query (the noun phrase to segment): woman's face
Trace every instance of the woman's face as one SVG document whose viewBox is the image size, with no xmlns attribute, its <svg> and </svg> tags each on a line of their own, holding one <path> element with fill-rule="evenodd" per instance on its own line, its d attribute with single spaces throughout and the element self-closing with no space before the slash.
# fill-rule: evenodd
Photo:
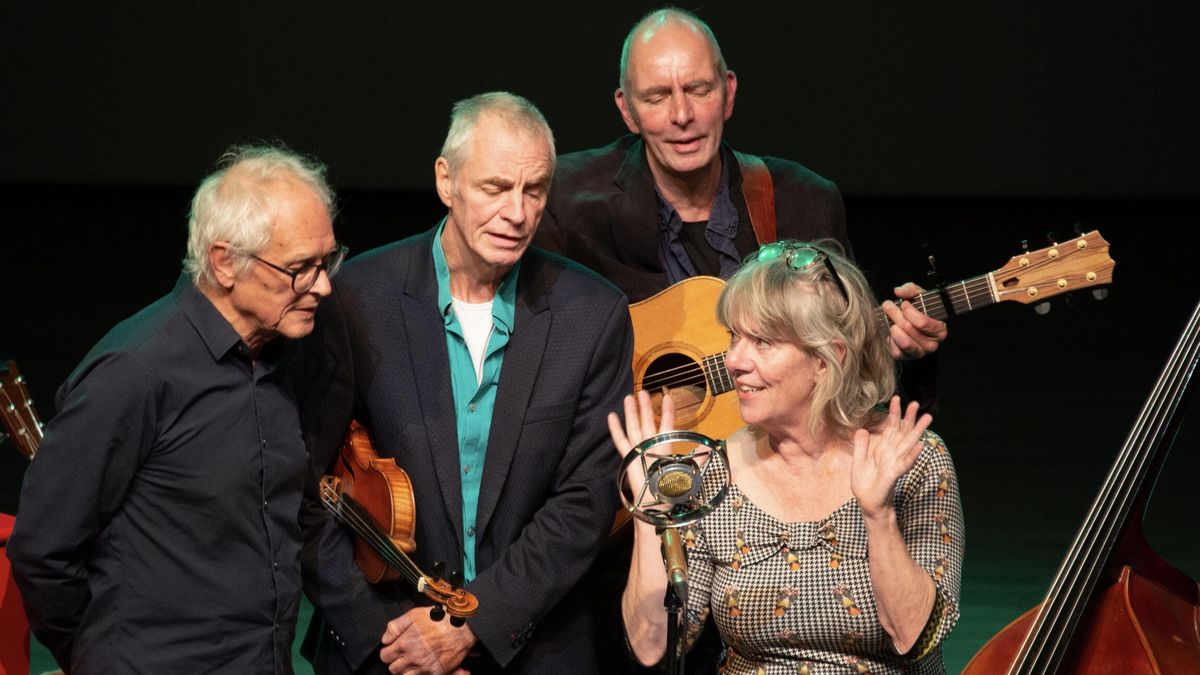
<svg viewBox="0 0 1200 675">
<path fill-rule="evenodd" d="M 730 346 L 725 363 L 733 378 L 739 399 L 741 416 L 746 423 L 757 425 L 770 432 L 798 426 L 807 428 L 813 391 L 825 371 L 826 365 L 823 359 L 811 355 L 794 343 L 773 341 L 755 336 L 749 332 L 742 334 L 731 331 Z"/>
</svg>

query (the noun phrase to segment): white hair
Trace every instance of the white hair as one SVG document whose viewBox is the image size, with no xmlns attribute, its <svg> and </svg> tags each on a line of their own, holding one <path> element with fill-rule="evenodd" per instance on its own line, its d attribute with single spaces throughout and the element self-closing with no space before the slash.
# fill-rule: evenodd
<svg viewBox="0 0 1200 675">
<path fill-rule="evenodd" d="M 272 224 L 278 211 L 278 193 L 273 188 L 282 180 L 296 180 L 311 189 L 332 217 L 334 209 L 334 197 L 326 179 L 326 168 L 319 162 L 280 147 L 255 145 L 230 147 L 220 158 L 217 170 L 202 181 L 191 202 L 187 254 L 183 262 L 184 268 L 196 285 L 216 285 L 217 281 L 209 256 L 210 247 L 217 241 L 227 241 L 234 250 L 244 255 L 235 264 L 235 275 L 243 276 L 253 261 L 249 256 L 261 252 L 270 241 Z"/>
</svg>

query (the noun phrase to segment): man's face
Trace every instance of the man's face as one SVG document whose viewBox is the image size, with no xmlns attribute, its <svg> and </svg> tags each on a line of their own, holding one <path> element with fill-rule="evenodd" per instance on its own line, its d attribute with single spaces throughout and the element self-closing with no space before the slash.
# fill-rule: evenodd
<svg viewBox="0 0 1200 675">
<path fill-rule="evenodd" d="M 450 211 L 441 243 L 452 269 L 463 269 L 476 280 L 501 276 L 514 266 L 527 248 L 540 221 L 545 205 L 551 178 L 552 162 L 550 147 L 546 140 L 515 128 L 496 116 L 485 112 L 476 123 L 465 158 L 455 175 L 451 175 L 445 158 L 439 158 L 435 166 L 439 196 Z"/>
<path fill-rule="evenodd" d="M 246 276 L 234 279 L 229 298 L 236 315 L 233 326 L 252 349 L 257 349 L 274 337 L 300 338 L 312 332 L 317 303 L 332 292 L 328 274 L 320 273 L 314 286 L 305 293 L 294 293 L 289 275 L 255 260 Z M 273 188 L 279 201 L 270 241 L 256 256 L 267 262 L 289 270 L 297 270 L 309 264 L 319 263 L 336 248 L 331 217 L 321 201 L 308 187 L 293 179 L 280 179 Z"/>
<path fill-rule="evenodd" d="M 668 24 L 659 29 L 647 43 L 637 39 L 630 50 L 627 74 L 627 90 L 617 89 L 616 102 L 630 131 L 641 135 L 646 145 L 648 162 L 656 175 L 668 174 L 680 177 L 716 165 L 724 123 L 732 115 L 737 77 L 729 70 L 723 79 L 719 77 L 711 48 L 704 36 L 685 26 Z"/>
</svg>

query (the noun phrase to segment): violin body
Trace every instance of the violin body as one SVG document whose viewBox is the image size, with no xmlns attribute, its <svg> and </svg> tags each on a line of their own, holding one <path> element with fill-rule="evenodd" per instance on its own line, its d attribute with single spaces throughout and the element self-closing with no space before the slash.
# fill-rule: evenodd
<svg viewBox="0 0 1200 675">
<path fill-rule="evenodd" d="M 380 458 L 374 449 L 367 429 L 354 420 L 347 434 L 333 474 L 321 477 L 319 488 L 322 503 L 331 515 L 355 533 L 355 561 L 369 584 L 402 579 L 436 604 L 429 614 L 437 621 L 448 613 L 454 626 L 460 626 L 478 611 L 478 600 L 474 595 L 439 577 L 429 576 L 408 556 L 415 551 L 415 501 L 410 478 L 393 460 Z"/>
<path fill-rule="evenodd" d="M 372 445 L 366 428 L 354 420 L 346 436 L 341 454 L 334 473 L 340 484 L 339 494 L 352 494 L 356 502 L 364 506 L 381 531 L 404 553 L 411 554 L 416 550 L 415 535 L 415 502 L 410 478 L 393 460 L 379 458 Z M 364 538 L 355 539 L 355 560 L 369 583 L 399 579 L 400 572 L 388 564 Z"/>
</svg>

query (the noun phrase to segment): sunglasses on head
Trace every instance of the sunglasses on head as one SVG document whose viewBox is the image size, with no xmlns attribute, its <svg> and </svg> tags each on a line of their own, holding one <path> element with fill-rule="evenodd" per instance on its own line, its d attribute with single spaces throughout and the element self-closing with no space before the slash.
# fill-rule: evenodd
<svg viewBox="0 0 1200 675">
<path fill-rule="evenodd" d="M 830 256 L 820 249 L 810 244 L 797 242 L 777 241 L 762 245 L 755 255 L 755 260 L 764 262 L 783 257 L 790 268 L 799 271 L 808 269 L 819 263 L 823 263 L 844 299 L 849 303 L 848 292 L 834 266 Z"/>
</svg>

